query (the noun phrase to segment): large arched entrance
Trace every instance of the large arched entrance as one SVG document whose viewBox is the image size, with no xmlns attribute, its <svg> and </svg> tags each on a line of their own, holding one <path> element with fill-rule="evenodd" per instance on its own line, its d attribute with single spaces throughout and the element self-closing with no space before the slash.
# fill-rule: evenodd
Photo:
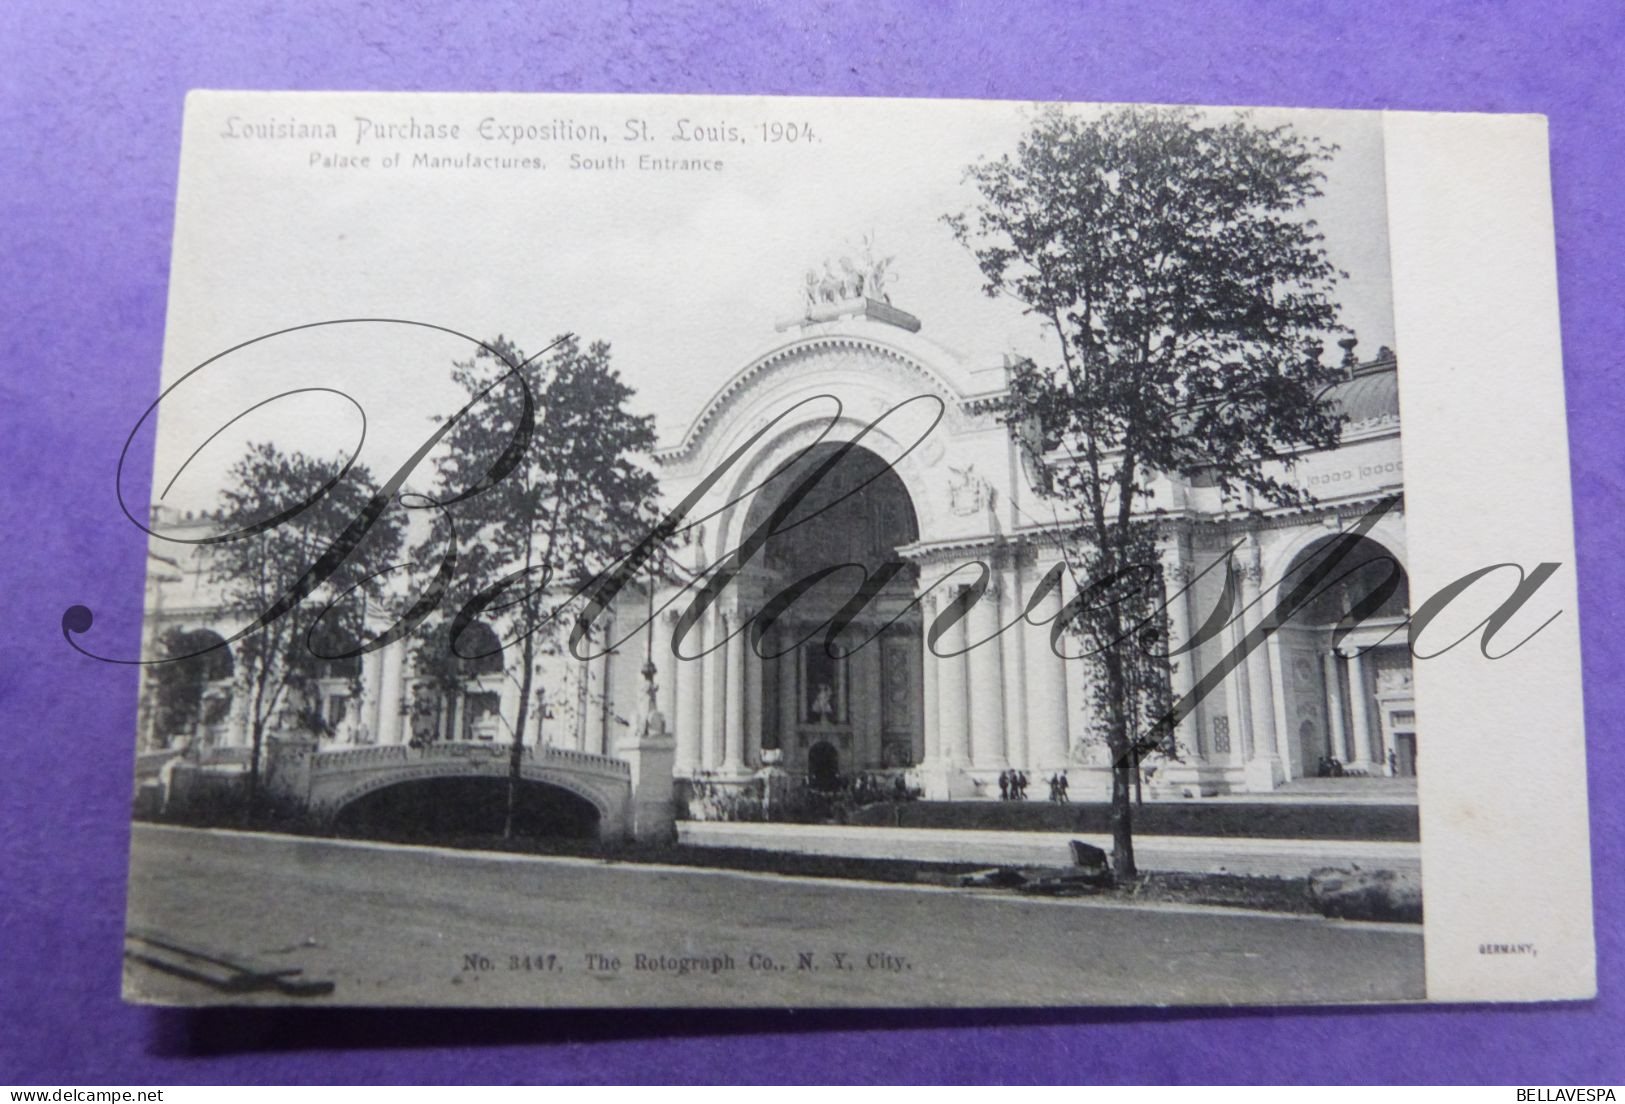
<svg viewBox="0 0 1625 1104">
<path fill-rule="evenodd" d="M 837 760 L 843 773 L 912 766 L 923 757 L 922 615 L 913 602 L 918 569 L 901 558 L 896 550 L 918 539 L 918 519 L 903 479 L 875 453 L 863 447 L 826 444 L 809 450 L 783 465 L 756 496 L 747 514 L 745 532 L 751 532 L 785 509 L 751 571 L 748 584 L 760 600 L 758 652 L 763 656 L 760 729 L 764 751 L 779 750 L 784 768 L 803 773 Z M 851 621 L 833 641 L 828 629 L 838 618 Z M 801 484 L 826 464 L 833 464 L 809 489 Z M 853 613 L 854 596 L 866 588 L 869 600 Z"/>
<path fill-rule="evenodd" d="M 1375 540 L 1360 536 L 1317 589 L 1312 599 L 1297 608 L 1278 634 L 1292 776 L 1313 776 L 1340 770 L 1367 775 L 1415 775 L 1417 751 L 1411 657 L 1404 627 L 1409 611 L 1408 577 L 1398 559 Z M 1281 592 L 1285 596 L 1313 571 L 1337 538 L 1327 538 L 1300 552 L 1283 577 Z"/>
</svg>

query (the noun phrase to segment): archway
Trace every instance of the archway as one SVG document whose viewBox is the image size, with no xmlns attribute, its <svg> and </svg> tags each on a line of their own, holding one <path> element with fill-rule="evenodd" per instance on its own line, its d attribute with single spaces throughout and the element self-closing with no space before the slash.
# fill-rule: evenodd
<svg viewBox="0 0 1625 1104">
<path fill-rule="evenodd" d="M 1415 718 L 1412 667 L 1404 626 L 1409 614 L 1408 576 L 1398 558 L 1375 539 L 1360 537 L 1277 632 L 1288 729 L 1291 776 L 1312 776 L 1343 771 L 1370 776 L 1415 773 Z M 1308 580 L 1338 537 L 1329 537 L 1300 552 L 1283 576 L 1279 594 L 1286 596 Z"/>
<path fill-rule="evenodd" d="M 808 749 L 807 762 L 808 780 L 814 788 L 827 790 L 835 788 L 839 779 L 839 754 L 833 745 L 826 740 L 820 740 Z"/>
<path fill-rule="evenodd" d="M 919 569 L 901 558 L 896 550 L 919 539 L 917 514 L 903 480 L 878 454 L 861 446 L 822 444 L 783 464 L 752 502 L 744 521 L 747 533 L 777 517 L 772 535 L 751 567 L 747 585 L 760 601 L 761 710 L 758 720 L 763 749 L 780 749 L 787 770 L 813 772 L 812 749 L 824 743 L 848 772 L 917 764 L 923 753 L 922 614 L 912 603 Z M 833 641 L 828 630 L 838 615 L 852 621 Z M 866 588 L 869 600 L 853 615 L 853 597 Z"/>
<path fill-rule="evenodd" d="M 345 804 L 334 817 L 333 828 L 342 834 L 403 840 L 458 842 L 500 837 L 503 833 L 508 783 L 506 777 L 449 777 L 405 780 L 368 792 Z M 600 813 L 591 801 L 563 787 L 523 778 L 518 786 L 514 826 L 516 835 L 533 838 L 596 839 L 599 833 Z"/>
</svg>

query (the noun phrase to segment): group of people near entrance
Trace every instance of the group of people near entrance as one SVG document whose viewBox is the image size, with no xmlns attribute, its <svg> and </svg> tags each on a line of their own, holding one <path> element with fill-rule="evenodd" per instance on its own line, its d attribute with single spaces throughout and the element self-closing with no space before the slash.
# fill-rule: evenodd
<svg viewBox="0 0 1625 1104">
<path fill-rule="evenodd" d="M 1024 771 L 1016 770 L 1004 770 L 999 777 L 1000 800 L 1022 801 L 1027 800 L 1028 777 Z M 1069 780 L 1064 772 L 1057 772 L 1047 779 L 1049 790 L 1048 801 L 1058 803 L 1068 803 Z"/>
<path fill-rule="evenodd" d="M 1005 770 L 1000 773 L 999 778 L 1000 800 L 1026 800 L 1026 792 L 1028 781 L 1025 771 L 1011 770 Z"/>
</svg>

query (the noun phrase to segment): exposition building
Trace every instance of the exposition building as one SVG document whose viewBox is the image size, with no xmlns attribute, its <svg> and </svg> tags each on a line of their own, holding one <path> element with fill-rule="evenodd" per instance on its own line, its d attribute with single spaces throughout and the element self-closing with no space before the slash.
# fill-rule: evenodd
<svg viewBox="0 0 1625 1104">
<path fill-rule="evenodd" d="M 997 797 L 1000 772 L 1017 769 L 1040 781 L 1066 771 L 1073 800 L 1105 797 L 1110 781 L 1084 662 L 1052 651 L 1048 624 L 1021 620 L 1029 595 L 1063 556 L 1054 535 L 1063 519 L 1036 488 L 1042 473 L 1019 449 L 999 415 L 1014 363 L 973 366 L 921 334 L 918 320 L 888 303 L 860 296 L 819 303 L 773 332 L 655 454 L 666 503 L 678 502 L 721 468 L 694 515 L 707 517 L 683 552 L 694 568 L 720 562 L 779 509 L 784 494 L 843 441 L 862 441 L 796 508 L 807 520 L 769 539 L 682 642 L 683 662 L 669 650 L 683 602 L 657 594 L 652 628 L 591 662 L 548 659 L 549 710 L 539 738 L 549 749 L 613 759 L 637 736 L 645 705 L 646 650 L 655 659 L 654 698 L 671 739 L 676 777 L 738 782 L 769 766 L 815 779 L 892 771 L 933 798 Z M 1417 750 L 1411 666 L 1403 631 L 1409 596 L 1405 587 L 1333 647 L 1333 629 L 1347 614 L 1347 590 L 1322 594 L 1254 649 L 1179 724 L 1176 756 L 1147 762 L 1148 794 L 1174 797 L 1269 791 L 1337 760 L 1350 775 L 1415 774 Z M 1403 488 L 1395 357 L 1387 350 L 1361 363 L 1346 343 L 1345 379 L 1331 396 L 1348 417 L 1338 449 L 1304 454 L 1288 477 L 1315 498 L 1312 507 L 1284 509 L 1227 500 L 1203 471 L 1159 476 L 1154 503 L 1165 529 L 1161 549 L 1173 643 L 1185 641 L 1221 599 L 1225 556 L 1234 556 L 1245 612 L 1172 669 L 1176 697 L 1217 666 L 1271 605 L 1266 597 L 1322 545 Z M 508 654 L 494 655 L 454 694 L 417 677 L 400 642 L 324 671 L 300 716 L 320 718 L 316 732 L 272 731 L 273 738 L 316 740 L 322 748 L 507 744 L 519 694 Z M 239 748 L 249 740 L 230 648 L 191 662 L 184 677 L 146 678 L 141 746 Z M 156 558 L 149 576 L 147 649 L 182 632 L 191 646 L 234 628 L 221 623 L 198 560 Z M 895 565 L 848 631 L 869 645 L 833 655 L 818 630 L 850 600 L 853 585 L 814 587 L 786 609 L 772 606 L 784 587 L 833 564 Z M 929 649 L 926 630 L 974 573 L 946 574 L 973 560 L 989 565 L 994 581 L 980 600 Z M 1369 529 L 1370 550 L 1406 564 L 1402 505 Z M 896 433 L 885 412 L 922 401 L 941 417 L 923 440 Z M 622 625 L 644 623 L 649 595 L 627 592 L 613 614 Z M 767 609 L 775 616 L 756 648 L 739 629 Z M 1067 595 L 1052 591 L 1032 620 L 1054 617 Z"/>
</svg>

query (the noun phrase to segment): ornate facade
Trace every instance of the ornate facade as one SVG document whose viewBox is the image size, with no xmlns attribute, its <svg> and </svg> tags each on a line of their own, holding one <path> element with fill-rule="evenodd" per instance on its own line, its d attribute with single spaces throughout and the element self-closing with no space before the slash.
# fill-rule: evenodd
<svg viewBox="0 0 1625 1104">
<path fill-rule="evenodd" d="M 920 334 L 914 317 L 867 296 L 833 302 L 811 296 L 806 313 L 733 374 L 656 455 L 667 503 L 681 501 L 720 471 L 689 517 L 698 520 L 684 554 L 695 572 L 723 561 L 753 533 L 773 532 L 707 612 L 671 653 L 678 615 L 693 595 L 658 594 L 650 629 L 589 663 L 550 661 L 553 711 L 540 729 L 547 745 L 611 757 L 636 737 L 646 648 L 655 658 L 658 708 L 674 737 L 677 776 L 743 780 L 767 764 L 815 776 L 902 770 L 932 798 L 997 797 L 999 772 L 1019 769 L 1039 780 L 1067 770 L 1074 799 L 1105 795 L 1109 782 L 1085 666 L 1050 649 L 1049 626 L 1021 619 L 1029 597 L 1060 557 L 1051 535 L 1060 519 L 998 417 L 1011 364 L 977 370 Z M 1354 774 L 1415 773 L 1416 740 L 1408 655 L 1400 632 L 1409 599 L 1403 588 L 1334 651 L 1331 629 L 1346 611 L 1330 596 L 1296 615 L 1218 684 L 1178 727 L 1177 756 L 1147 763 L 1150 792 L 1172 796 L 1264 791 L 1317 772 L 1333 758 Z M 1350 347 L 1349 376 L 1333 396 L 1349 417 L 1340 448 L 1304 455 L 1288 477 L 1317 499 L 1312 508 L 1255 510 L 1225 498 L 1202 474 L 1160 477 L 1154 504 L 1164 519 L 1162 554 L 1174 643 L 1188 639 L 1221 597 L 1224 558 L 1236 548 L 1246 613 L 1173 667 L 1174 693 L 1184 694 L 1256 625 L 1267 596 L 1311 553 L 1379 501 L 1403 492 L 1396 362 L 1390 353 L 1356 364 Z M 499 718 L 514 713 L 516 680 L 496 668 L 472 677 L 463 694 L 429 693 L 397 644 L 363 657 L 359 677 L 335 678 L 316 706 L 329 745 L 509 740 Z M 152 575 L 148 632 L 216 630 L 194 568 L 164 563 Z M 242 743 L 226 664 L 215 663 L 198 695 L 213 705 L 179 713 L 216 745 Z M 835 574 L 786 603 L 784 587 L 838 562 L 884 576 L 840 638 L 860 647 L 827 651 L 822 627 L 851 600 L 858 573 Z M 930 646 L 931 625 L 972 576 L 941 577 L 974 560 L 992 568 L 992 584 L 968 613 Z M 791 508 L 784 495 L 845 441 L 862 446 Z M 1404 567 L 1403 508 L 1382 516 L 1367 538 Z M 165 710 L 149 694 L 142 724 L 147 747 L 165 744 Z M 644 623 L 649 596 L 628 594 L 613 614 Z M 1067 594 L 1051 592 L 1033 619 L 1054 617 Z"/>
</svg>

